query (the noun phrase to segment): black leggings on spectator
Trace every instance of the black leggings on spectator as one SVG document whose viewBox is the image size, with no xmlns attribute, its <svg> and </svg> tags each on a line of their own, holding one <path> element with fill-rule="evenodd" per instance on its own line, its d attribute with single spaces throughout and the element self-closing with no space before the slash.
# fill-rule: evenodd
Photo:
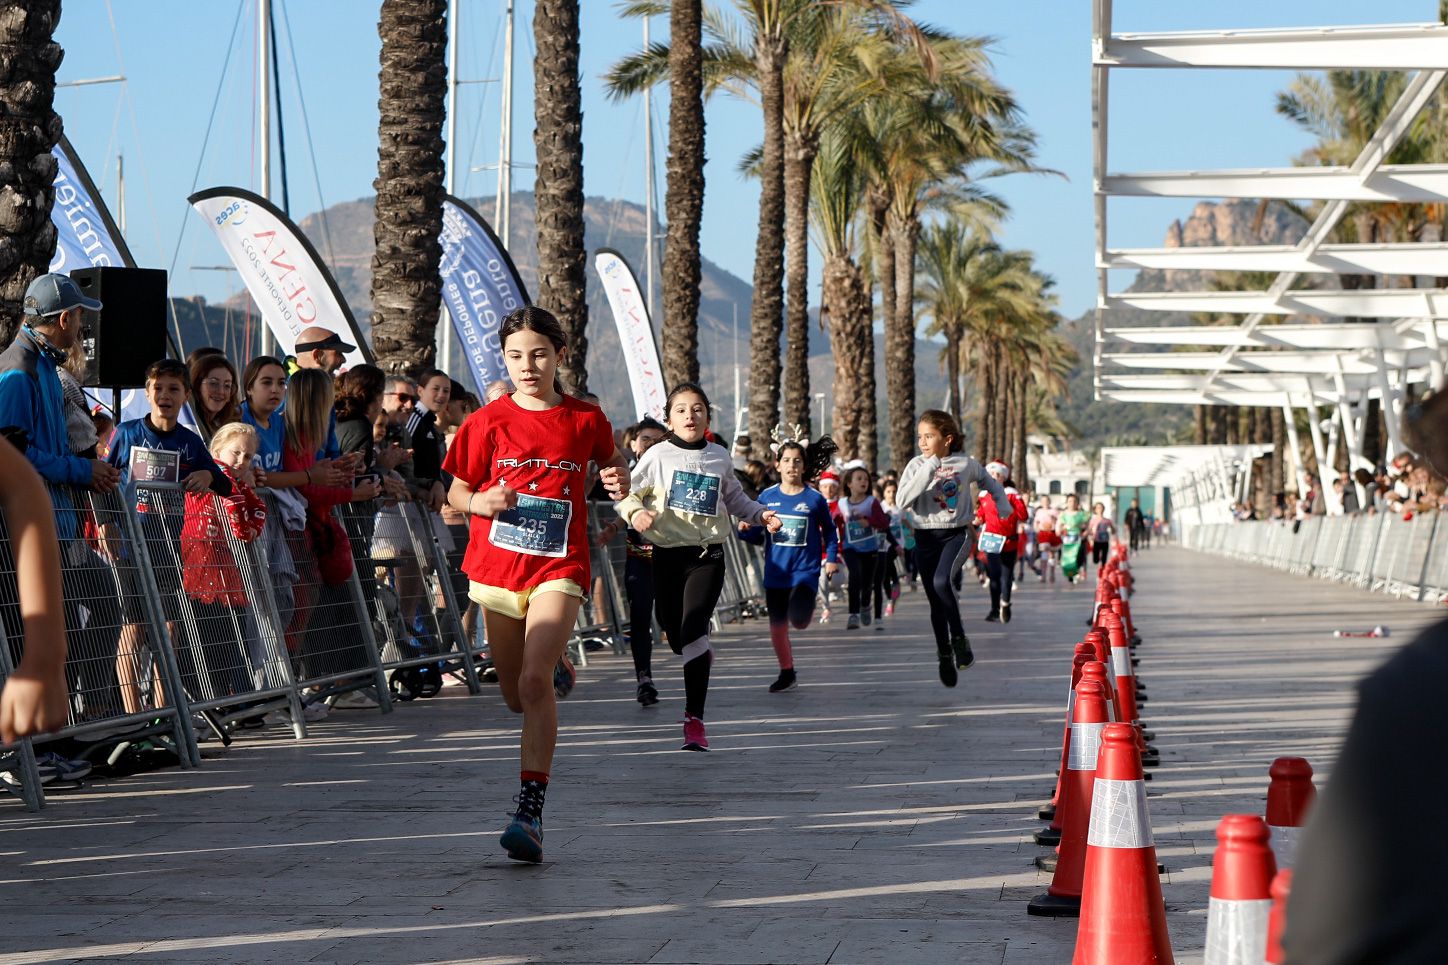
<svg viewBox="0 0 1448 965">
<path fill-rule="evenodd" d="M 1017 553 L 1011 551 L 1004 551 L 1000 553 L 986 554 L 986 568 L 988 573 L 992 612 L 998 613 L 1002 603 L 1009 604 L 1011 600 L 1011 594 Z"/>
<path fill-rule="evenodd" d="M 917 566 L 930 608 L 931 621 L 939 655 L 951 655 L 951 637 L 965 637 L 952 578 L 957 559 L 965 548 L 968 538 L 967 527 L 948 529 L 917 529 L 915 533 Z"/>
<path fill-rule="evenodd" d="M 629 642 L 637 679 L 651 678 L 651 660 L 653 647 L 652 626 L 655 600 L 652 560 L 629 553 L 625 562 L 625 589 L 629 602 Z"/>
<path fill-rule="evenodd" d="M 671 649 L 684 657 L 685 714 L 702 719 L 706 700 L 712 659 L 712 648 L 708 636 L 711 620 L 723 588 L 725 565 L 722 544 L 712 544 L 704 547 L 655 547 L 653 552 L 655 609 L 658 620 Z"/>
<path fill-rule="evenodd" d="M 848 575 L 848 610 L 850 614 L 860 614 L 869 606 L 874 587 L 878 553 L 874 551 L 862 552 L 846 549 L 843 553 Z"/>
</svg>

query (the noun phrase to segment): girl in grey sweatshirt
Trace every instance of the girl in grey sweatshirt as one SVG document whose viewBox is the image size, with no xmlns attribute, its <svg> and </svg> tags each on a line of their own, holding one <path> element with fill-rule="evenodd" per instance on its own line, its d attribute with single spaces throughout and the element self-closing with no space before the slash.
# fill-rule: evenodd
<svg viewBox="0 0 1448 965">
<path fill-rule="evenodd" d="M 915 531 L 917 568 L 929 602 L 942 683 L 951 688 L 957 684 L 958 671 L 974 664 L 973 654 L 962 624 L 953 583 L 957 563 L 972 546 L 970 523 L 976 507 L 972 484 L 991 493 L 1003 517 L 1013 512 L 1004 489 L 975 459 L 962 454 L 962 433 L 952 417 L 941 410 L 928 410 L 920 415 L 917 431 L 921 454 L 912 459 L 902 472 L 897 489 L 897 502 Z"/>
</svg>

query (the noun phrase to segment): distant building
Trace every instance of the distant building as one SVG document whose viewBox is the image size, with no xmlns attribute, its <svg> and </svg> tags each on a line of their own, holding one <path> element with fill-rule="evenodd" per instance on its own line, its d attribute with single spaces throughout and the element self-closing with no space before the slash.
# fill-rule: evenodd
<svg viewBox="0 0 1448 965">
<path fill-rule="evenodd" d="M 1084 453 L 1059 444 L 1060 440 L 1032 434 L 1027 437 L 1027 467 L 1031 486 L 1037 495 L 1048 495 L 1052 497 L 1052 505 L 1062 506 L 1067 495 L 1075 493 L 1085 502 L 1093 491 L 1091 485 L 1092 467 L 1090 461 Z"/>
</svg>

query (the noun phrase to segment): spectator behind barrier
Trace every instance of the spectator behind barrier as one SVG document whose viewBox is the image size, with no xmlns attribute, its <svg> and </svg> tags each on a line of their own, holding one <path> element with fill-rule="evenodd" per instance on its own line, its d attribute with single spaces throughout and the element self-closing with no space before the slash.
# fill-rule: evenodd
<svg viewBox="0 0 1448 965">
<path fill-rule="evenodd" d="M 241 421 L 240 404 L 240 380 L 233 364 L 223 355 L 216 353 L 197 357 L 189 366 L 189 383 L 193 405 L 192 410 L 196 423 L 193 429 L 208 444 L 216 431 L 222 426 Z"/>
<path fill-rule="evenodd" d="M 89 486 L 101 493 L 113 492 L 120 474 L 106 462 L 75 455 L 70 445 L 58 367 L 66 362 L 70 346 L 80 339 L 82 308 L 99 309 L 102 303 L 84 297 L 68 276 L 48 273 L 33 280 L 23 301 L 24 318 L 12 344 L 0 356 L 0 434 L 11 440 L 50 487 L 62 557 L 62 591 L 67 626 L 73 628 L 66 674 L 73 690 L 84 695 L 73 709 L 86 717 L 108 716 L 120 706 L 120 694 L 114 668 L 119 620 L 117 601 L 110 594 L 98 595 L 94 587 L 110 582 L 105 564 L 82 539 L 77 496 L 56 486 Z M 80 614 L 80 600 L 85 600 L 88 615 Z"/>
</svg>

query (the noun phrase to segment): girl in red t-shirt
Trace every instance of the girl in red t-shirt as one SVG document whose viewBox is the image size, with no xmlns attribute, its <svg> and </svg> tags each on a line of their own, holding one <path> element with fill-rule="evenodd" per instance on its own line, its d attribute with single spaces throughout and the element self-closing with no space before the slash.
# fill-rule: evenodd
<svg viewBox="0 0 1448 965">
<path fill-rule="evenodd" d="M 601 482 L 614 499 L 628 494 L 627 462 L 617 448 L 611 426 L 599 408 L 564 394 L 556 372 L 568 346 L 560 323 L 547 311 L 530 305 L 506 316 L 499 332 L 505 363 L 516 390 L 470 415 L 457 432 L 442 467 L 455 478 L 447 495 L 451 507 L 470 516 L 470 537 L 462 568 L 469 579 L 469 598 L 483 608 L 488 642 L 504 698 L 510 709 L 522 714 L 521 783 L 516 812 L 500 841 L 511 859 L 537 863 L 542 860 L 541 814 L 557 735 L 555 672 L 563 658 L 590 576 L 586 504 L 589 461 L 599 465 Z"/>
</svg>

